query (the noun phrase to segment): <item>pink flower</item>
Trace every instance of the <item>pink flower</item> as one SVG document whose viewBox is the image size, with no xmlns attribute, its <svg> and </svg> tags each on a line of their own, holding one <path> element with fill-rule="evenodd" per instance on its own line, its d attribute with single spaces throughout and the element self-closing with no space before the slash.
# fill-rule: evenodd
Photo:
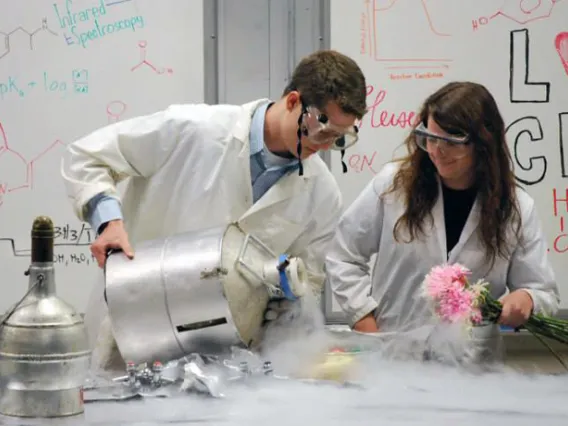
<svg viewBox="0 0 568 426">
<path fill-rule="evenodd" d="M 472 305 L 472 297 L 471 293 L 464 289 L 460 281 L 453 281 L 446 289 L 443 295 L 439 298 L 440 314 L 443 319 L 449 322 L 461 322 L 470 317 Z"/>
<path fill-rule="evenodd" d="M 453 264 L 451 265 L 435 266 L 426 277 L 426 293 L 432 298 L 437 298 L 451 285 L 455 282 L 459 282 L 464 287 L 467 283 L 467 276 L 470 275 L 470 270 L 459 264 Z"/>
<path fill-rule="evenodd" d="M 481 322 L 482 318 L 481 312 L 479 308 L 479 301 L 481 285 L 470 286 L 467 278 L 471 273 L 467 268 L 459 264 L 435 266 L 426 277 L 425 282 L 425 292 L 428 297 L 434 301 L 436 313 L 443 321 L 453 323 L 458 322 L 468 324 Z"/>
<path fill-rule="evenodd" d="M 470 319 L 473 324 L 477 324 L 481 323 L 483 319 L 482 314 L 480 309 L 476 307 L 472 309 L 471 315 Z"/>
</svg>

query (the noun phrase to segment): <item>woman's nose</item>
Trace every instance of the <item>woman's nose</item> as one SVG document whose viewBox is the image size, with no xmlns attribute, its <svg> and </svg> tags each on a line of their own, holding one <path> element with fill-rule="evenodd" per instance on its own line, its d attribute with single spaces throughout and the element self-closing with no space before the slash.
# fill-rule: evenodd
<svg viewBox="0 0 568 426">
<path fill-rule="evenodd" d="M 438 156 L 443 155 L 443 151 L 440 147 L 440 144 L 436 142 L 434 143 L 430 143 L 428 147 L 428 149 L 429 153 L 435 156 Z"/>
</svg>

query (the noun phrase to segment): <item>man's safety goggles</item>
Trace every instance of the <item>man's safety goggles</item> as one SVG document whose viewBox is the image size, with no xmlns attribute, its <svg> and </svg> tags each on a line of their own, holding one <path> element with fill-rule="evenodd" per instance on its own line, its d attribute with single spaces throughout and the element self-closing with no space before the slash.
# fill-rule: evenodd
<svg viewBox="0 0 568 426">
<path fill-rule="evenodd" d="M 331 144 L 330 148 L 337 150 L 344 150 L 350 147 L 356 143 L 358 139 L 358 127 L 354 125 L 346 128 L 337 126 L 331 123 L 326 115 L 313 106 L 309 106 L 304 109 L 299 125 L 303 135 L 310 139 L 311 142 L 318 145 L 324 145 Z"/>
<path fill-rule="evenodd" d="M 453 156 L 462 156 L 467 155 L 467 148 L 470 141 L 468 136 L 443 136 L 430 132 L 422 122 L 413 132 L 417 146 L 427 152 L 431 152 L 433 148 L 437 147 L 442 153 Z"/>
</svg>

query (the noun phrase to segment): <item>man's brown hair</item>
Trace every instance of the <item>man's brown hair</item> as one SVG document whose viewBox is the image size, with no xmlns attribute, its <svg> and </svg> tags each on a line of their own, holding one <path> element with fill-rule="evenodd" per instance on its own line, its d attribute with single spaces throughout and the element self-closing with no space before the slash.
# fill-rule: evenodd
<svg viewBox="0 0 568 426">
<path fill-rule="evenodd" d="M 335 102 L 344 113 L 351 114 L 360 119 L 364 116 L 367 110 L 366 101 L 366 81 L 362 71 L 354 60 L 345 55 L 334 50 L 319 50 L 303 58 L 296 67 L 289 83 L 283 93 L 283 97 L 294 90 L 300 92 L 303 101 L 306 106 L 314 106 L 321 110 L 330 102 Z"/>
</svg>

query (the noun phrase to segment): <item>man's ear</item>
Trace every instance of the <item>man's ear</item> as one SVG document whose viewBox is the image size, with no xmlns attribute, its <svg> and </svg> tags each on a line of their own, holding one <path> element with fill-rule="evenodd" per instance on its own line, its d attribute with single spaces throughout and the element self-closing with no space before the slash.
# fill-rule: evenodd
<svg viewBox="0 0 568 426">
<path fill-rule="evenodd" d="M 297 91 L 292 91 L 286 95 L 286 107 L 289 112 L 293 111 L 300 103 L 300 93 Z"/>
</svg>

